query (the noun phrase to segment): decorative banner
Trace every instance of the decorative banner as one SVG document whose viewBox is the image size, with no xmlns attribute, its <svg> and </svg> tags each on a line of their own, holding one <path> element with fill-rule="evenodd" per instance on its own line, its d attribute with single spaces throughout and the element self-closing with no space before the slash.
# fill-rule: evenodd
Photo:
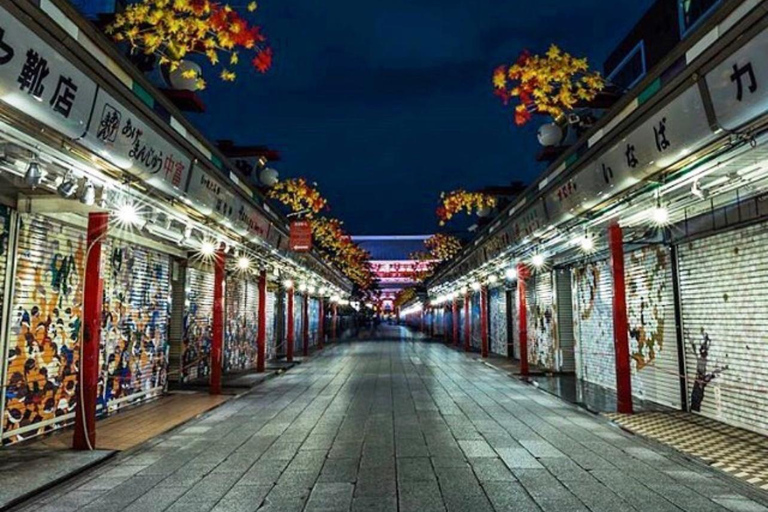
<svg viewBox="0 0 768 512">
<path fill-rule="evenodd" d="M 173 195 L 178 195 L 185 188 L 190 171 L 191 161 L 187 155 L 175 147 L 142 120 L 128 108 L 124 106 L 103 90 L 99 88 L 91 121 L 86 136 L 79 142 L 115 165 L 130 172 L 143 180 L 149 185 Z"/>
<path fill-rule="evenodd" d="M 768 95 L 765 91 L 768 83 L 768 63 L 765 57 L 768 53 L 768 29 L 757 35 L 706 75 L 706 83 L 709 89 L 717 120 L 722 127 L 728 130 L 734 130 L 762 114 L 768 111 Z"/>
<path fill-rule="evenodd" d="M 290 250 L 297 252 L 309 252 L 312 247 L 312 236 L 311 223 L 308 221 L 293 221 L 290 226 Z"/>
<path fill-rule="evenodd" d="M 4 102 L 71 138 L 79 138 L 85 133 L 97 87 L 95 83 L 7 11 L 0 7 L 0 99 Z"/>
</svg>

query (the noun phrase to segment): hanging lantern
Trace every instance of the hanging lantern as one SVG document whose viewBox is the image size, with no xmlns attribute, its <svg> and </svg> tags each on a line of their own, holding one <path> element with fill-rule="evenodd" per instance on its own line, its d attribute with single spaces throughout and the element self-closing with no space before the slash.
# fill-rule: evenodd
<svg viewBox="0 0 768 512">
<path fill-rule="evenodd" d="M 563 132 L 561 127 L 555 123 L 548 123 L 540 126 L 537 133 L 537 137 L 540 144 L 546 147 L 559 145 L 563 137 Z"/>
<path fill-rule="evenodd" d="M 202 68 L 194 62 L 187 60 L 182 60 L 177 68 L 172 71 L 168 71 L 167 76 L 169 83 L 173 89 L 178 90 L 197 91 L 200 87 L 199 78 L 202 73 Z"/>
<path fill-rule="evenodd" d="M 270 188 L 277 184 L 279 180 L 279 175 L 278 171 L 273 168 L 267 167 L 263 168 L 259 175 L 259 181 L 265 186 Z"/>
</svg>

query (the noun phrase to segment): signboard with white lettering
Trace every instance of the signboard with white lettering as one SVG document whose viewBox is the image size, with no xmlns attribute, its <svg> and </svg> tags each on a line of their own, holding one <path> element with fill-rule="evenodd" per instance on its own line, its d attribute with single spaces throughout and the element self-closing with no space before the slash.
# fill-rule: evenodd
<svg viewBox="0 0 768 512">
<path fill-rule="evenodd" d="M 178 195 L 186 186 L 192 159 L 169 142 L 135 114 L 102 89 L 98 89 L 91 121 L 86 135 L 80 142 L 108 161 L 142 179 L 149 185 L 172 195 Z"/>
<path fill-rule="evenodd" d="M 97 85 L 88 77 L 7 11 L 0 7 L 0 100 L 71 138 L 78 138 L 85 133 Z"/>
<path fill-rule="evenodd" d="M 706 83 L 709 89 L 717 120 L 722 127 L 729 130 L 734 130 L 762 114 L 768 111 L 768 58 L 768 28 L 749 41 L 706 75 Z"/>
<path fill-rule="evenodd" d="M 715 136 L 708 123 L 702 99 L 698 87 L 694 85 L 656 112 L 638 127 L 598 158 L 583 168 L 570 179 L 547 195 L 546 204 L 549 224 L 556 225 L 578 215 L 681 160 L 713 140 Z"/>
</svg>

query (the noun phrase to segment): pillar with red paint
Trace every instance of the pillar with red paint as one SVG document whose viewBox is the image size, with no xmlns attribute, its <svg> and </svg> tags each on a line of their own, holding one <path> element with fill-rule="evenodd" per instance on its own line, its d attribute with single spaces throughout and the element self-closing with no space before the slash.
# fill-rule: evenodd
<svg viewBox="0 0 768 512">
<path fill-rule="evenodd" d="M 631 388 L 631 375 L 626 298 L 623 240 L 622 228 L 617 223 L 612 223 L 608 229 L 609 248 L 611 256 L 610 260 L 613 286 L 613 314 L 617 401 L 617 412 L 631 414 L 633 410 Z"/>
<path fill-rule="evenodd" d="M 481 339 L 481 357 L 487 358 L 489 354 L 489 343 L 488 320 L 488 306 L 487 301 L 488 291 L 487 286 L 483 285 L 480 291 L 480 317 Z"/>
<path fill-rule="evenodd" d="M 257 349 L 257 372 L 261 372 L 265 371 L 266 348 L 266 324 L 267 320 L 266 315 L 267 289 L 267 274 L 266 270 L 262 270 L 259 275 L 258 286 L 258 304 Z"/>
<path fill-rule="evenodd" d="M 470 292 L 466 290 L 464 297 L 464 317 L 465 321 L 464 330 L 464 350 L 467 352 L 471 350 L 471 323 Z"/>
<path fill-rule="evenodd" d="M 517 290 L 519 329 L 518 333 L 520 350 L 520 372 L 522 376 L 527 376 L 529 372 L 528 355 L 527 341 L 528 341 L 527 318 L 526 281 L 529 276 L 528 269 L 523 263 L 519 263 L 517 267 Z"/>
<path fill-rule="evenodd" d="M 309 293 L 304 293 L 304 299 L 302 305 L 302 320 L 303 356 L 306 357 L 309 355 L 309 321 L 308 308 L 310 297 Z"/>
<path fill-rule="evenodd" d="M 98 390 L 99 364 L 99 353 L 101 337 L 101 324 L 103 304 L 103 282 L 101 274 L 101 240 L 106 236 L 108 228 L 108 212 L 94 212 L 89 214 L 87 237 L 88 250 L 86 260 L 83 314 L 82 357 L 78 379 L 78 389 L 81 399 L 77 404 L 75 420 L 75 429 L 72 447 L 77 450 L 85 450 L 94 449 L 96 445 L 95 421 Z"/>
<path fill-rule="evenodd" d="M 294 349 L 294 292 L 293 286 L 287 288 L 287 314 L 286 353 L 286 359 L 289 363 L 293 361 Z"/>
<path fill-rule="evenodd" d="M 219 246 L 214 254 L 214 295 L 212 317 L 211 363 L 210 389 L 210 393 L 216 395 L 221 394 L 221 384 L 223 357 L 224 315 L 224 284 L 226 277 L 225 270 L 226 256 L 223 245 Z"/>
</svg>

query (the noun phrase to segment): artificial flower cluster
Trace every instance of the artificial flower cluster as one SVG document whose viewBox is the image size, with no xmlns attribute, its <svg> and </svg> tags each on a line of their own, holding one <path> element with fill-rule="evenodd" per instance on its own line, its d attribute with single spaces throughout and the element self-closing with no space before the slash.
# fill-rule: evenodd
<svg viewBox="0 0 768 512">
<path fill-rule="evenodd" d="M 481 210 L 488 208 L 494 208 L 498 202 L 495 197 L 479 192 L 471 192 L 461 189 L 446 193 L 441 193 L 441 202 L 439 207 L 437 208 L 436 213 L 442 226 L 456 214 L 464 211 L 468 214 L 478 213 Z"/>
<path fill-rule="evenodd" d="M 393 301 L 393 305 L 397 308 L 401 307 L 416 297 L 416 291 L 414 287 L 409 287 L 401 290 L 397 293 Z"/>
<path fill-rule="evenodd" d="M 241 60 L 240 52 L 249 52 L 251 63 L 259 72 L 264 73 L 272 66 L 272 49 L 268 46 L 259 26 L 250 25 L 241 15 L 230 6 L 205 0 L 143 0 L 139 3 L 129 5 L 124 12 L 118 14 L 106 30 L 117 41 L 127 41 L 133 49 L 158 56 L 160 64 L 167 65 L 172 72 L 177 69 L 184 58 L 191 54 L 204 55 L 213 67 L 221 63 L 220 78 L 225 81 L 235 81 L 236 73 L 232 70 Z M 196 79 L 198 88 L 205 88 L 205 81 L 194 69 L 182 72 L 183 78 Z M 256 2 L 251 2 L 246 9 L 251 12 L 256 10 Z"/>
<path fill-rule="evenodd" d="M 440 262 L 448 260 L 457 255 L 462 250 L 462 243 L 457 237 L 450 235 L 438 233 L 425 240 L 424 244 L 427 248 L 432 258 Z"/>
<path fill-rule="evenodd" d="M 289 207 L 295 213 L 300 213 L 310 218 L 327 208 L 327 201 L 318 191 L 315 184 L 309 185 L 305 179 L 301 178 L 297 178 L 279 182 L 269 189 L 268 196 L 273 199 L 275 199 Z"/>
<path fill-rule="evenodd" d="M 495 88 L 495 94 L 501 98 L 505 105 L 514 97 L 519 98 L 519 103 L 515 107 L 515 124 L 523 125 L 530 120 L 533 112 L 548 114 L 557 119 L 574 108 L 578 101 L 592 101 L 605 86 L 605 81 L 599 73 L 589 71 L 587 58 L 576 58 L 552 44 L 544 56 L 533 55 L 526 50 L 522 52 L 512 66 L 502 65 L 496 68 L 493 75 L 493 84 Z"/>
</svg>

